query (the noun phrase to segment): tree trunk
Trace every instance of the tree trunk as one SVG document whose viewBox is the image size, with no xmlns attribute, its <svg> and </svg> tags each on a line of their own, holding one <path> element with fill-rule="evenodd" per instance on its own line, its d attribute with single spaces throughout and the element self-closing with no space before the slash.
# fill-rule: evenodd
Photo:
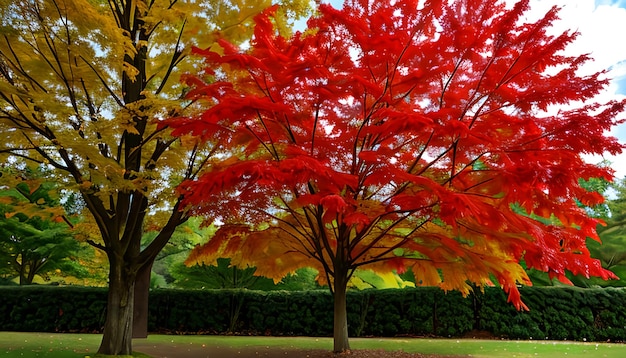
<svg viewBox="0 0 626 358">
<path fill-rule="evenodd" d="M 346 302 L 347 280 L 348 282 L 347 273 L 335 271 L 333 296 L 334 302 L 334 318 L 333 339 L 334 345 L 333 352 L 338 353 L 344 352 L 350 350 L 348 333 L 347 314 Z"/>
<path fill-rule="evenodd" d="M 134 294 L 134 286 L 136 278 L 136 274 L 129 270 L 123 258 L 115 258 L 111 254 L 109 258 L 110 264 L 109 285 L 106 318 L 102 341 L 98 353 L 108 355 L 132 355 L 132 338 L 133 316 Z"/>
<path fill-rule="evenodd" d="M 26 284 L 28 285 L 32 285 L 37 271 L 36 267 L 35 269 L 35 264 L 32 264 L 29 269 L 28 274 L 26 278 Z"/>
<path fill-rule="evenodd" d="M 134 293 L 133 327 L 132 334 L 132 338 L 147 338 L 148 334 L 149 293 L 152 264 L 152 263 L 143 266 L 138 272 L 135 284 Z"/>
<path fill-rule="evenodd" d="M 20 264 L 19 279 L 19 285 L 26 285 L 27 279 L 26 281 L 25 267 L 23 263 L 21 266 Z"/>
</svg>

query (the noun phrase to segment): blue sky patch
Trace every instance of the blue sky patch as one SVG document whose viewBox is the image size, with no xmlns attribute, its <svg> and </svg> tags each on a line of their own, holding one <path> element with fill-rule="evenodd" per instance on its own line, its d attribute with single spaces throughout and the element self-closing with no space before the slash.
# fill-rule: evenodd
<svg viewBox="0 0 626 358">
<path fill-rule="evenodd" d="M 626 95 L 626 76 L 619 76 L 621 77 L 617 77 L 612 81 L 617 84 L 618 88 L 616 92 L 617 94 Z"/>
<path fill-rule="evenodd" d="M 626 8 L 626 0 L 595 0 L 595 7 L 597 7 L 601 5 L 616 6 L 623 8 Z"/>
</svg>

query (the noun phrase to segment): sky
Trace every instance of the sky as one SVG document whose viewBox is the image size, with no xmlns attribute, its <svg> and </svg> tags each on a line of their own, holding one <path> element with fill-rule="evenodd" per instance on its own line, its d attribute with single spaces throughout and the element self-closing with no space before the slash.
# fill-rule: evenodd
<svg viewBox="0 0 626 358">
<path fill-rule="evenodd" d="M 569 29 L 579 31 L 580 35 L 567 51 L 570 55 L 590 53 L 594 61 L 586 66 L 583 71 L 591 73 L 608 68 L 611 84 L 600 97 L 600 101 L 626 97 L 626 45 L 622 40 L 626 33 L 626 0 L 531 0 L 528 18 L 537 18 L 546 13 L 552 6 L 556 5 L 562 8 L 560 14 L 561 20 L 553 26 L 555 30 L 561 32 Z M 626 178 L 626 152 L 618 156 L 607 155 L 603 157 L 612 163 L 616 178 Z M 621 143 L 626 143 L 626 123 L 615 128 L 608 135 L 617 137 Z M 336 7 L 341 7 L 343 0 L 325 0 L 321 2 L 330 3 Z M 586 159 L 595 163 L 600 161 L 604 158 L 596 157 L 590 158 Z M 512 5 L 517 0 L 503 0 Z M 626 118 L 626 112 L 623 117 Z"/>
</svg>

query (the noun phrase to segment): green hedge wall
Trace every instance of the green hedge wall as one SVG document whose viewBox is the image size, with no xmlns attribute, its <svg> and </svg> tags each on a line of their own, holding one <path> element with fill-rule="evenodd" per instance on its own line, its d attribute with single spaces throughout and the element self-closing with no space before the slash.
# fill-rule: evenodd
<svg viewBox="0 0 626 358">
<path fill-rule="evenodd" d="M 491 289 L 482 298 L 483 302 L 480 312 L 482 329 L 490 332 L 495 335 L 515 339 L 541 339 L 605 341 L 603 340 L 626 341 L 626 290 L 609 288 L 603 289 L 595 289 L 548 287 L 535 288 L 529 287 L 524 287 L 520 289 L 523 299 L 531 311 L 517 312 L 511 305 L 502 305 L 502 301 L 507 299 L 502 291 Z"/>
<path fill-rule="evenodd" d="M 507 302 L 505 294 L 497 288 L 487 288 L 484 292 L 464 298 L 457 292 L 446 293 L 436 288 L 422 288 L 395 290 L 348 291 L 348 306 L 349 332 L 351 336 L 396 336 L 401 335 L 459 337 L 474 331 L 485 331 L 496 337 L 515 339 L 542 339 L 602 341 L 626 341 L 626 290 L 618 288 L 590 289 L 551 287 L 523 287 L 521 291 L 523 299 L 531 311 L 519 312 Z M 191 291 L 159 289 L 151 292 L 150 300 L 149 329 L 153 332 L 221 334 L 287 335 L 330 336 L 332 332 L 332 297 L 328 291 L 278 291 L 214 290 Z M 103 327 L 106 302 L 106 288 L 37 286 L 14 287 L 0 287 L 0 331 L 93 332 L 99 332 Z"/>
<path fill-rule="evenodd" d="M 33 286 L 6 286 L 0 288 L 0 331 L 31 331 L 54 332 L 100 332 L 104 323 L 107 292 L 105 288 L 77 287 Z"/>
</svg>

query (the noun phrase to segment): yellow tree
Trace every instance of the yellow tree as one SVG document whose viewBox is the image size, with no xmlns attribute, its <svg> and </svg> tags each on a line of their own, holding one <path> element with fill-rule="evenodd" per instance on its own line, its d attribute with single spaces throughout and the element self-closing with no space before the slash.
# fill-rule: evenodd
<svg viewBox="0 0 626 358">
<path fill-rule="evenodd" d="M 100 354 L 130 354 L 134 306 L 145 315 L 150 270 L 155 257 L 168 241 L 175 228 L 187 219 L 187 213 L 181 206 L 181 196 L 170 189 L 172 183 L 196 177 L 218 143 L 171 138 L 167 128 L 156 128 L 156 121 L 173 114 L 193 111 L 193 106 L 185 106 L 181 99 L 185 89 L 179 80 L 180 74 L 198 67 L 186 53 L 191 45 L 210 47 L 216 37 L 225 37 L 235 43 L 241 43 L 250 37 L 249 24 L 253 16 L 271 4 L 271 0 L 204 0 L 0 0 L 0 123 L 3 139 L 0 149 L 6 163 L 18 163 L 20 158 L 57 169 L 68 188 L 79 191 L 100 232 L 102 241 L 91 243 L 105 252 L 110 264 L 107 314 Z M 275 23 L 284 29 L 288 28 L 287 18 L 306 11 L 309 1 L 292 0 Z M 142 243 L 142 234 L 148 227 L 159 231 L 151 241 Z M 146 322 L 140 314 L 136 322 Z"/>
</svg>

